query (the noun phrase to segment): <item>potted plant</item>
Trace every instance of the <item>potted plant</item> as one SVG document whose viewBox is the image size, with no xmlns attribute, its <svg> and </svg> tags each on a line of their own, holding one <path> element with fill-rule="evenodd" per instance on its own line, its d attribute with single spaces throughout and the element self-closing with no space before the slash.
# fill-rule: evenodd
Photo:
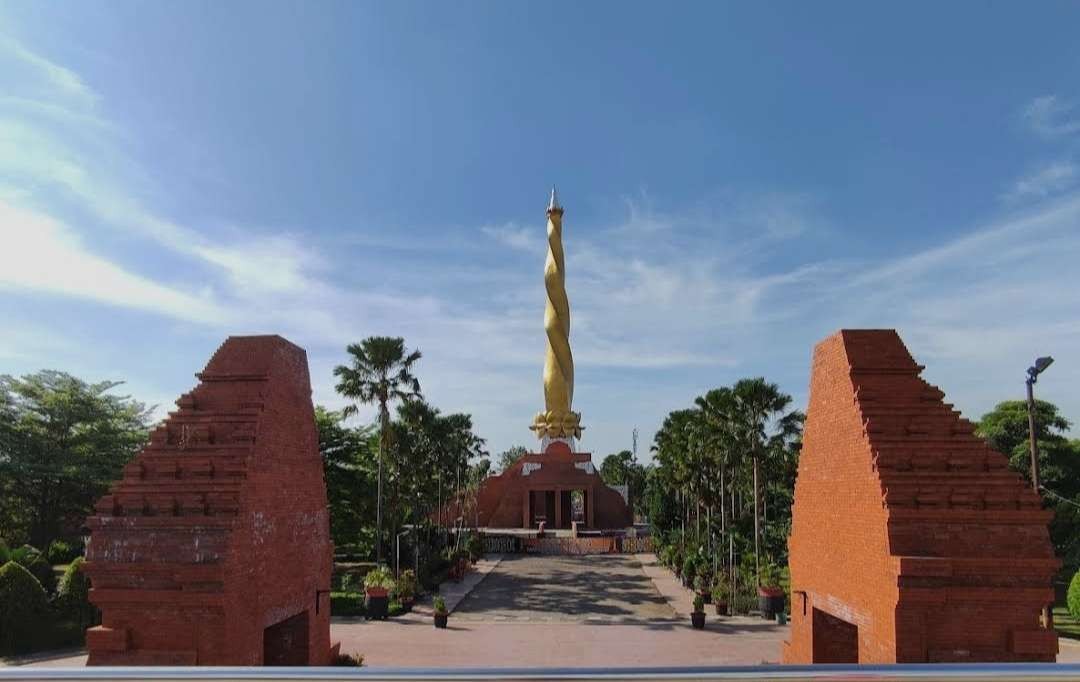
<svg viewBox="0 0 1080 682">
<path fill-rule="evenodd" d="M 386 619 L 389 605 L 389 592 L 394 586 L 394 578 L 388 567 L 377 567 L 368 573 L 364 578 L 365 598 L 365 611 L 369 619 Z"/>
<path fill-rule="evenodd" d="M 690 588 L 692 587 L 696 572 L 696 562 L 692 554 L 688 554 L 685 559 L 682 566 L 682 580 L 684 587 Z"/>
<path fill-rule="evenodd" d="M 761 566 L 759 578 L 758 595 L 759 609 L 764 619 L 775 619 L 777 612 L 785 612 L 785 594 L 780 584 L 780 571 L 775 564 L 770 561 Z"/>
<path fill-rule="evenodd" d="M 470 561 L 475 563 L 483 557 L 483 542 L 478 533 L 475 533 L 470 535 L 466 545 Z"/>
<path fill-rule="evenodd" d="M 730 589 L 726 575 L 718 574 L 712 587 L 712 599 L 715 609 L 716 615 L 727 615 L 728 609 L 728 601 Z"/>
<path fill-rule="evenodd" d="M 704 572 L 699 572 L 695 579 L 694 584 L 695 592 L 701 596 L 705 604 L 711 603 L 711 581 L 709 576 Z"/>
<path fill-rule="evenodd" d="M 434 626 L 439 629 L 444 629 L 447 627 L 448 617 L 448 613 L 445 602 L 442 596 L 436 595 L 433 601 L 433 610 Z"/>
<path fill-rule="evenodd" d="M 407 569 L 401 573 L 395 584 L 395 592 L 398 599 L 404 607 L 409 607 L 414 603 L 417 584 L 415 573 L 412 569 Z"/>
<path fill-rule="evenodd" d="M 693 600 L 693 609 L 691 616 L 692 626 L 696 629 L 703 629 L 705 624 L 704 601 L 700 594 L 696 594 Z"/>
</svg>

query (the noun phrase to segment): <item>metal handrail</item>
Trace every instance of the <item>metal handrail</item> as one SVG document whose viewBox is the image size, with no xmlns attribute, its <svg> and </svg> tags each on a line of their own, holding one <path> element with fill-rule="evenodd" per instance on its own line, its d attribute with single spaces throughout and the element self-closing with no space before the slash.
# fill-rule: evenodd
<svg viewBox="0 0 1080 682">
<path fill-rule="evenodd" d="M 693 680 L 754 680 L 766 682 L 798 680 L 833 681 L 862 680 L 893 681 L 946 679 L 969 682 L 1009 682 L 1051 680 L 1080 680 L 1080 664 L 1023 664 L 946 664 L 778 666 L 774 665 L 744 666 L 598 668 L 405 668 L 291 667 L 95 667 L 61 668 L 23 666 L 0 668 L 0 681 L 79 680 L 124 680 L 128 682 L 147 680 L 235 680 L 247 682 L 280 680 L 321 682 L 335 680 L 442 682 L 465 680 L 519 681 L 550 680 L 633 680 L 639 682 L 659 682 Z"/>
</svg>

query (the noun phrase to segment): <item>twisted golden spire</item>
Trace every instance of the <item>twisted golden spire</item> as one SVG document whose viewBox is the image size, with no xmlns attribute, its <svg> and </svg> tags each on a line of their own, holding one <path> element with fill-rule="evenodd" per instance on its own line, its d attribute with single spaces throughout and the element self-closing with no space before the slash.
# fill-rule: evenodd
<svg viewBox="0 0 1080 682">
<path fill-rule="evenodd" d="M 545 410 L 537 414 L 531 427 L 540 438 L 581 438 L 580 414 L 571 411 L 573 395 L 574 373 L 573 358 L 569 342 L 570 322 L 569 304 L 565 288 L 564 255 L 561 236 L 563 209 L 559 206 L 556 191 L 553 186 L 547 214 L 548 253 L 546 258 L 544 279 L 547 296 L 544 323 L 547 339 L 547 348 L 543 373 Z"/>
</svg>

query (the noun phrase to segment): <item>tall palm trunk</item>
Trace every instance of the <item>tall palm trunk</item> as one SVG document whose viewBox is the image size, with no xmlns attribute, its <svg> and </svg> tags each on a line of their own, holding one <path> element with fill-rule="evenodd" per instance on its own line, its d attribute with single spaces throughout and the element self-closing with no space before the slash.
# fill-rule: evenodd
<svg viewBox="0 0 1080 682">
<path fill-rule="evenodd" d="M 759 481 L 759 460 L 756 452 L 753 458 L 753 493 L 754 515 L 754 541 L 755 563 L 755 571 L 757 579 L 760 580 L 760 549 L 759 545 L 760 529 Z"/>
<path fill-rule="evenodd" d="M 377 511 L 376 560 L 376 566 L 382 566 L 382 541 L 383 537 L 382 530 L 382 507 L 383 485 L 383 463 L 389 427 L 389 417 L 387 403 L 384 399 L 380 404 L 380 419 L 381 423 L 377 469 Z"/>
<path fill-rule="evenodd" d="M 722 467 L 721 470 L 720 493 L 719 497 L 720 501 L 721 523 L 721 540 L 728 536 L 726 507 L 724 497 L 726 489 L 725 479 L 726 477 L 726 467 Z"/>
</svg>

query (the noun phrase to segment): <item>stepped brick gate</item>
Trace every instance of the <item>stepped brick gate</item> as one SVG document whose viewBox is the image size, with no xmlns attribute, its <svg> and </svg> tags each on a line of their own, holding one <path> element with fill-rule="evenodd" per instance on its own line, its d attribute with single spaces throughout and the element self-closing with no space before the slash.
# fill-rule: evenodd
<svg viewBox="0 0 1080 682">
<path fill-rule="evenodd" d="M 792 631 L 782 657 L 788 663 L 908 663 L 964 661 L 1055 661 L 1057 634 L 1040 625 L 1040 610 L 1054 600 L 1051 579 L 1058 566 L 1046 528 L 1051 515 L 1020 476 L 1008 469 L 1006 458 L 973 434 L 975 428 L 942 400 L 945 394 L 919 377 L 921 370 L 893 330 L 843 330 L 819 343 L 814 352 L 809 407 L 795 490 L 790 548 Z"/>
<path fill-rule="evenodd" d="M 332 555 L 326 497 L 313 412 L 306 352 L 278 336 L 230 337 L 211 358 L 196 388 L 176 401 L 179 409 L 152 432 L 150 442 L 124 470 L 123 478 L 96 504 L 96 514 L 86 521 L 91 530 L 86 569 L 92 581 L 91 599 L 102 611 L 102 625 L 87 631 L 88 665 L 324 665 L 330 663 L 329 594 Z"/>
</svg>

